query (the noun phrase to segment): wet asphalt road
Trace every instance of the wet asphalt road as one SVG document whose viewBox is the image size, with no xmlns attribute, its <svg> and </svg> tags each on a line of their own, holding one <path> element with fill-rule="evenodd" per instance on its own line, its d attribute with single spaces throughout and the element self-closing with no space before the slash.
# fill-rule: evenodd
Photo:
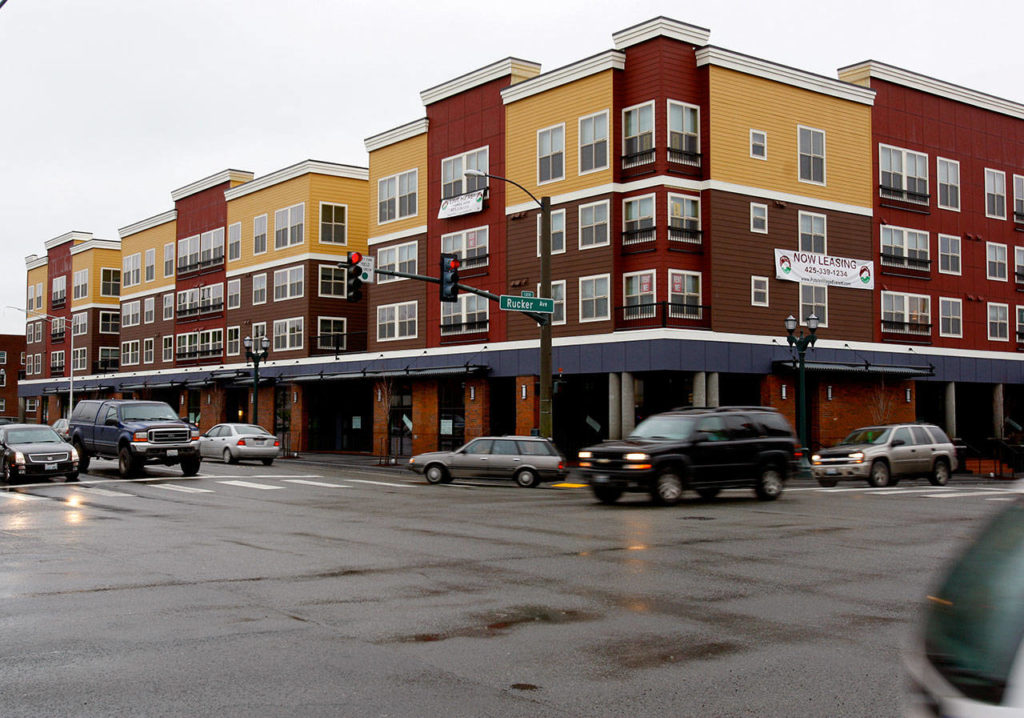
<svg viewBox="0 0 1024 718">
<path fill-rule="evenodd" d="M 849 485 L 830 492 L 795 483 L 778 502 L 759 503 L 750 492 L 727 492 L 711 503 L 694 499 L 664 510 L 632 497 L 611 508 L 594 503 L 587 490 L 572 487 L 521 489 L 510 484 L 429 486 L 415 475 L 277 461 L 273 467 L 205 462 L 199 478 L 183 479 L 175 469 L 149 469 L 147 481 L 118 482 L 112 462 L 96 461 L 81 485 L 31 485 L 0 493 L 0 716 L 18 716 L 896 716 L 902 684 L 898 658 L 922 599 L 951 551 L 1012 497 L 1008 483 L 955 481 L 939 492 L 924 482 L 905 482 L 894 492 Z"/>
</svg>

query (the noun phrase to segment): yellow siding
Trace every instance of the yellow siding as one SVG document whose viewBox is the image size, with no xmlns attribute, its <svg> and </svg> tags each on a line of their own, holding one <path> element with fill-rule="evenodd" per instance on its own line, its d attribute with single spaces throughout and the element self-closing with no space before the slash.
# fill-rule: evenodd
<svg viewBox="0 0 1024 718">
<path fill-rule="evenodd" d="M 867 207 L 872 206 L 871 133 L 871 106 L 712 66 L 709 70 L 710 98 L 710 138 L 703 141 L 709 142 L 711 179 L 752 187 L 765 188 L 797 195 Z M 798 181 L 798 124 L 825 131 L 826 164 L 826 187 Z M 752 128 L 767 132 L 767 161 L 750 158 L 749 133 Z"/>
<path fill-rule="evenodd" d="M 120 297 L 104 297 L 100 296 L 101 278 L 101 269 L 106 268 L 114 269 L 120 272 L 122 267 L 121 252 L 116 250 L 106 249 L 93 249 L 72 256 L 72 269 L 71 286 L 67 286 L 68 296 L 72 297 L 71 304 L 72 309 L 89 304 L 103 304 L 117 307 L 120 302 Z M 87 268 L 89 272 L 89 296 L 77 300 L 73 299 L 73 273 Z"/>
<path fill-rule="evenodd" d="M 378 236 L 425 225 L 427 221 L 426 199 L 427 195 L 427 134 L 423 133 L 371 152 L 369 162 L 368 205 L 369 236 Z M 383 178 L 409 171 L 417 168 L 417 213 L 410 217 L 402 218 L 382 224 L 378 222 L 378 181 Z"/>
<path fill-rule="evenodd" d="M 122 240 L 121 256 L 126 257 L 136 253 L 140 254 L 140 272 L 143 284 L 130 287 L 122 293 L 134 294 L 140 292 L 149 292 L 174 286 L 175 282 L 174 276 L 164 278 L 164 245 L 170 243 L 176 245 L 176 223 L 172 221 L 129 236 Z M 156 261 L 155 276 L 154 280 L 147 282 L 145 278 L 145 254 L 148 249 L 154 249 Z"/>
<path fill-rule="evenodd" d="M 512 103 L 506 106 L 506 176 L 521 184 L 537 196 L 562 194 L 612 182 L 611 164 L 615 146 L 615 120 L 613 111 L 613 70 L 608 70 Z M 609 169 L 579 175 L 579 118 L 606 110 L 609 114 L 608 141 Z M 562 123 L 565 127 L 565 179 L 538 185 L 537 131 Z M 507 191 L 506 203 L 512 205 L 530 201 L 512 186 Z"/>
<path fill-rule="evenodd" d="M 28 298 L 27 291 L 29 286 L 33 286 L 38 284 L 42 284 L 44 300 L 42 303 L 43 312 L 48 305 L 48 298 L 50 295 L 51 289 L 48 277 L 48 267 L 44 265 L 40 267 L 28 270 L 25 291 L 22 298 L 23 306 L 27 307 Z M 71 285 L 66 288 L 68 298 L 71 296 Z"/>
</svg>

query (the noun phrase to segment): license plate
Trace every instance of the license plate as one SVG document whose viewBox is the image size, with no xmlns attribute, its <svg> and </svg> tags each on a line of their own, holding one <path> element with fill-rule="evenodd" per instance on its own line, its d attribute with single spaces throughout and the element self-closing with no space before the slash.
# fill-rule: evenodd
<svg viewBox="0 0 1024 718">
<path fill-rule="evenodd" d="M 179 454 L 177 449 L 170 449 L 166 451 L 166 455 L 169 457 L 175 457 Z"/>
<path fill-rule="evenodd" d="M 44 470 L 47 471 L 56 471 L 58 467 L 58 463 L 48 463 L 44 465 Z"/>
<path fill-rule="evenodd" d="M 826 470 L 826 474 L 829 475 L 834 475 L 838 474 L 838 470 L 834 468 L 830 468 Z"/>
<path fill-rule="evenodd" d="M 599 483 L 603 483 L 609 481 L 610 476 L 606 474 L 597 474 L 593 476 L 593 481 Z"/>
</svg>

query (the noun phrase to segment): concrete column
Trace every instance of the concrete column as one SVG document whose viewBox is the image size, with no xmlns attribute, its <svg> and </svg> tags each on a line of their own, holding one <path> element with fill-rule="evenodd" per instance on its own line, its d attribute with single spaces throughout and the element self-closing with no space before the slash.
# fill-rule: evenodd
<svg viewBox="0 0 1024 718">
<path fill-rule="evenodd" d="M 698 371 L 693 374 L 692 402 L 694 406 L 700 407 L 707 406 L 707 393 L 706 372 Z"/>
<path fill-rule="evenodd" d="M 950 382 L 946 384 L 945 395 L 945 414 L 946 432 L 952 439 L 957 437 L 956 413 L 955 382 Z"/>
<path fill-rule="evenodd" d="M 622 439 L 622 406 L 621 383 L 620 374 L 612 372 L 608 376 L 608 401 L 609 405 L 608 414 L 608 439 Z"/>
<path fill-rule="evenodd" d="M 718 407 L 720 403 L 719 400 L 719 372 L 712 372 L 707 375 L 707 396 L 708 406 L 713 407 Z"/>
<path fill-rule="evenodd" d="M 997 384 L 993 386 L 993 422 L 994 436 L 1000 439 L 1004 437 L 1004 389 L 1003 384 Z"/>
<path fill-rule="evenodd" d="M 634 382 L 632 374 L 628 372 L 622 372 L 621 377 L 621 432 L 623 436 L 629 436 L 635 427 L 635 405 Z"/>
</svg>

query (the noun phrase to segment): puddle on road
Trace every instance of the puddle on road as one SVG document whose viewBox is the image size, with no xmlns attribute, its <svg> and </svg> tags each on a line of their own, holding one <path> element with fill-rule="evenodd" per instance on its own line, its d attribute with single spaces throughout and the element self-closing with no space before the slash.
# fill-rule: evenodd
<svg viewBox="0 0 1024 718">
<path fill-rule="evenodd" d="M 562 610 L 536 606 L 521 606 L 477 615 L 478 624 L 436 633 L 423 633 L 397 637 L 389 641 L 399 643 L 424 643 L 441 641 L 457 637 L 488 638 L 506 634 L 510 630 L 516 627 L 529 624 L 544 624 L 553 625 L 595 620 L 601 617 L 597 614 L 571 610 Z"/>
<path fill-rule="evenodd" d="M 644 638 L 603 645 L 595 650 L 605 659 L 612 661 L 624 668 L 631 669 L 653 668 L 665 665 L 712 659 L 741 652 L 745 648 L 739 643 L 727 641 L 709 641 L 691 637 L 664 638 L 648 636 Z"/>
</svg>

